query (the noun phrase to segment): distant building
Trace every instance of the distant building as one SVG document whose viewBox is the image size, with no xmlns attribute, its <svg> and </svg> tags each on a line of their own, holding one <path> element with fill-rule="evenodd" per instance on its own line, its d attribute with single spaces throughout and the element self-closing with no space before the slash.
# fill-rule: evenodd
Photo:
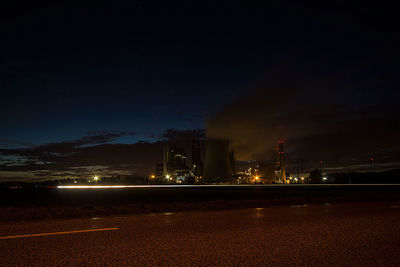
<svg viewBox="0 0 400 267">
<path fill-rule="evenodd" d="M 155 169 L 156 173 L 155 171 L 155 176 L 158 180 L 159 179 L 164 177 L 164 164 L 162 163 L 157 163 Z"/>
<path fill-rule="evenodd" d="M 191 146 L 192 150 L 192 167 L 191 165 L 192 172 L 194 176 L 201 176 L 202 174 L 203 168 L 203 164 L 201 158 L 201 153 L 200 140 L 198 139 L 193 139 L 192 142 Z"/>
<path fill-rule="evenodd" d="M 258 170 L 257 175 L 260 183 L 272 184 L 273 183 L 288 183 L 291 181 L 287 179 L 287 175 L 285 167 L 285 154 L 284 147 L 285 141 L 279 141 L 275 149 L 276 153 L 276 157 L 274 157 L 270 160 L 265 162 L 261 162 L 257 167 Z"/>
<path fill-rule="evenodd" d="M 188 170 L 187 163 L 186 164 L 187 157 L 185 151 L 181 148 L 177 146 L 173 145 L 166 145 L 164 148 L 164 153 L 163 174 L 164 178 L 165 178 L 171 181 L 176 181 L 176 177 L 181 174 L 180 173 L 189 171 Z"/>
</svg>

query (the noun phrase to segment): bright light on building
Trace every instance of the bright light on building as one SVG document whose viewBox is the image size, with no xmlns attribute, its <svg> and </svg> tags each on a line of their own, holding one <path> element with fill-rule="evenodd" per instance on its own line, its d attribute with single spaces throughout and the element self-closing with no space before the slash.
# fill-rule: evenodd
<svg viewBox="0 0 400 267">
<path fill-rule="evenodd" d="M 154 178 L 155 178 L 155 175 L 154 174 L 149 177 Z"/>
<path fill-rule="evenodd" d="M 98 181 L 99 179 L 99 178 L 96 174 L 93 178 L 94 181 Z"/>
</svg>

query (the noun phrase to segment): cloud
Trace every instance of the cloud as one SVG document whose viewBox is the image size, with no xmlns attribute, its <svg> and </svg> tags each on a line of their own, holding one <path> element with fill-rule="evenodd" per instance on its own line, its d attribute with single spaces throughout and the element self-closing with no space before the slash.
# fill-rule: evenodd
<svg viewBox="0 0 400 267">
<path fill-rule="evenodd" d="M 67 177 L 89 177 L 96 173 L 103 176 L 114 175 L 141 175 L 146 176 L 153 172 L 155 168 L 155 163 L 162 162 L 163 156 L 163 146 L 168 142 L 174 143 L 190 149 L 191 139 L 200 136 L 204 136 L 203 130 L 179 130 L 171 129 L 164 132 L 156 142 L 148 142 L 142 141 L 131 144 L 121 144 L 115 143 L 119 137 L 127 135 L 135 134 L 131 132 L 89 132 L 82 138 L 75 140 L 47 144 L 31 148 L 17 149 L 0 149 L 0 178 L 9 177 L 13 173 L 30 173 L 24 177 L 43 179 Z M 14 179 L 17 179 L 15 174 Z"/>
<path fill-rule="evenodd" d="M 134 135 L 135 133 L 131 132 L 127 132 L 113 131 L 109 132 L 105 131 L 98 132 L 89 132 L 85 133 L 86 135 L 81 138 L 74 140 L 55 143 L 50 143 L 38 146 L 33 147 L 28 149 L 0 149 L 0 153 L 4 155 L 8 155 L 17 154 L 21 156 L 34 157 L 42 157 L 58 155 L 66 155 L 72 153 L 82 147 L 87 146 L 103 144 L 112 142 L 116 140 L 120 137 L 128 135 Z"/>
<path fill-rule="evenodd" d="M 363 160 L 367 161 L 370 155 L 379 155 L 380 160 L 390 160 L 383 157 L 389 155 L 386 150 L 396 148 L 391 154 L 391 160 L 400 160 L 399 156 L 400 148 L 399 108 L 393 102 L 393 91 L 385 88 L 379 88 L 379 94 L 369 88 L 359 88 L 358 84 L 351 80 L 347 80 L 338 76 L 333 78 L 326 76 L 317 79 L 307 71 L 296 73 L 285 70 L 280 70 L 270 75 L 257 84 L 243 96 L 235 101 L 225 106 L 217 113 L 207 119 L 206 124 L 207 137 L 230 138 L 238 160 L 266 160 L 273 156 L 275 143 L 279 140 L 286 140 L 289 152 L 287 156 L 293 160 L 302 158 L 315 162 L 323 159 L 333 166 L 339 165 L 354 164 Z"/>
<path fill-rule="evenodd" d="M 34 144 L 29 142 L 25 142 L 13 140 L 8 139 L 0 138 L 0 147 L 3 148 L 15 148 L 28 147 L 32 147 L 36 146 Z"/>
<path fill-rule="evenodd" d="M 132 135 L 136 135 L 136 133 L 131 131 L 89 131 L 84 133 L 85 135 L 96 136 L 105 136 L 114 135 L 121 136 Z"/>
</svg>

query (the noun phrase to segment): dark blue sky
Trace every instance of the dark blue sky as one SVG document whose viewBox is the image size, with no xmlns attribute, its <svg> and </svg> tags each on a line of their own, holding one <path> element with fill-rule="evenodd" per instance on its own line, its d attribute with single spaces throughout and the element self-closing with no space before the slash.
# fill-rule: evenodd
<svg viewBox="0 0 400 267">
<path fill-rule="evenodd" d="M 397 15 L 393 7 L 378 3 L 361 5 L 347 1 L 303 5 L 295 1 L 272 1 L 264 5 L 242 5 L 230 3 L 165 4 L 161 1 L 132 1 L 125 3 L 109 1 L 93 4 L 82 2 L 77 6 L 67 2 L 41 3 L 4 1 L 1 6 L 0 81 L 1 91 L 0 110 L 1 116 L 0 149 L 30 148 L 51 143 L 69 142 L 98 133 L 128 133 L 115 135 L 106 142 L 132 144 L 142 140 L 156 142 L 167 129 L 185 130 L 210 128 L 209 132 L 231 138 L 255 139 L 253 133 L 260 132 L 275 142 L 275 135 L 267 135 L 278 127 L 266 117 L 285 114 L 294 110 L 297 115 L 312 105 L 331 102 L 338 109 L 333 120 L 343 126 L 342 120 L 356 119 L 373 113 L 387 119 L 396 117 L 399 87 L 399 44 Z M 302 119 L 303 125 L 313 124 L 316 129 L 328 126 L 316 123 L 326 118 L 310 118 L 321 111 L 317 108 Z M 279 109 L 270 109 L 273 96 L 280 99 L 285 93 L 288 100 L 283 99 Z M 252 96 L 260 110 L 245 101 Z M 233 129 L 228 133 L 218 130 L 217 124 L 226 129 Z M 251 135 L 241 133 L 244 127 L 251 130 Z M 286 84 L 285 90 L 277 89 L 276 84 Z M 303 127 L 289 127 L 293 134 Z M 243 155 L 260 155 L 255 152 L 244 151 Z M 257 124 L 246 125 L 256 117 Z M 383 131 L 398 132 L 386 127 Z M 296 140 L 301 136 L 288 134 Z M 2 151 L 7 154 L 20 152 Z M 394 125 L 390 119 L 386 125 Z M 228 112 L 233 105 L 235 110 Z"/>
<path fill-rule="evenodd" d="M 6 41 L 2 44 L 5 60 L 2 65 L 2 85 L 5 90 L 1 110 L 5 117 L 6 129 L 2 131 L 2 138 L 40 144 L 75 138 L 89 131 L 113 130 L 134 131 L 142 135 L 158 134 L 169 128 L 187 129 L 194 128 L 204 128 L 204 117 L 232 99 L 251 82 L 257 79 L 276 58 L 275 51 L 281 53 L 286 49 L 267 33 L 276 34 L 276 30 L 260 31 L 268 17 L 253 8 L 243 12 L 240 7 L 216 6 L 143 5 L 139 4 L 126 7 L 104 4 L 90 5 L 80 9 L 60 5 L 36 6 L 29 9 L 15 9 L 20 13 L 6 19 L 2 31 Z M 258 12 L 254 18 L 249 12 Z"/>
</svg>

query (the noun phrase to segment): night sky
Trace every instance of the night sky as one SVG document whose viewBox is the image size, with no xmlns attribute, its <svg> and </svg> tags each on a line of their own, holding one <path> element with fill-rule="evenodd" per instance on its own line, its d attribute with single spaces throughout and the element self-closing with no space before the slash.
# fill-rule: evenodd
<svg viewBox="0 0 400 267">
<path fill-rule="evenodd" d="M 264 160 L 271 157 L 274 144 L 281 139 L 286 140 L 289 161 L 306 160 L 311 168 L 322 159 L 330 170 L 361 169 L 368 165 L 368 158 L 374 157 L 379 168 L 392 168 L 400 166 L 399 91 L 400 40 L 396 9 L 388 4 L 351 4 L 347 1 L 337 1 L 329 5 L 301 4 L 296 1 L 272 1 L 267 5 L 216 4 L 212 1 L 195 4 L 161 4 L 167 1 L 131 1 L 127 4 L 101 0 L 97 4 L 43 3 L 4 1 L 0 7 L 1 33 L 0 87 L 1 91 L 0 180 L 59 178 L 91 175 L 96 172 L 103 175 L 122 174 L 148 175 L 162 156 L 162 146 L 167 140 L 178 139 L 184 142 L 195 136 L 230 138 L 238 160 Z"/>
</svg>

